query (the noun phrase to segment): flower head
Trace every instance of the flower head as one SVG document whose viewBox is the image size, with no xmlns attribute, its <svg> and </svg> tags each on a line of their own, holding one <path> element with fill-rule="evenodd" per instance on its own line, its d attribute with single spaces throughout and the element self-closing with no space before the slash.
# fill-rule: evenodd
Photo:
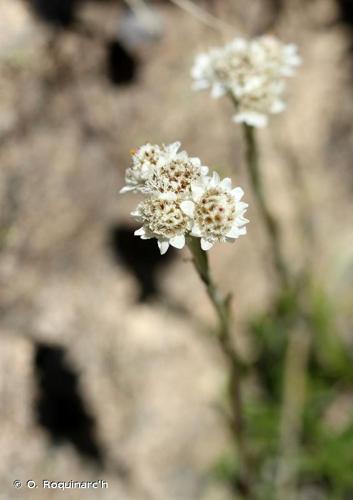
<svg viewBox="0 0 353 500">
<path fill-rule="evenodd" d="M 122 193 L 130 191 L 141 192 L 147 194 L 163 194 L 170 192 L 181 194 L 188 192 L 192 181 L 194 181 L 207 174 L 208 168 L 201 165 L 199 158 L 190 158 L 185 151 L 178 152 L 180 145 L 179 141 L 172 144 L 160 146 L 156 145 L 147 144 L 132 153 L 132 166 L 126 170 L 125 180 L 126 184 L 120 191 Z"/>
<path fill-rule="evenodd" d="M 160 146 L 147 143 L 136 150 L 132 150 L 132 165 L 126 171 L 125 178 L 126 186 L 123 187 L 120 192 L 122 193 L 130 191 L 140 191 L 144 186 L 151 173 L 160 161 L 163 152 Z"/>
<path fill-rule="evenodd" d="M 243 190 L 239 187 L 232 189 L 231 178 L 226 178 L 221 180 L 218 174 L 214 172 L 212 177 L 208 177 L 204 179 L 202 184 L 194 184 L 192 187 L 192 199 L 181 203 L 182 210 L 194 221 L 191 230 L 191 235 L 201 238 L 201 249 L 208 250 L 217 242 L 233 241 L 242 235 L 246 234 L 245 224 L 249 221 L 244 217 L 248 204 L 241 201 L 243 194 Z"/>
<path fill-rule="evenodd" d="M 185 243 L 185 233 L 190 229 L 190 218 L 181 210 L 180 203 L 177 197 L 170 196 L 166 198 L 162 197 L 151 197 L 140 203 L 137 208 L 132 214 L 137 220 L 141 221 L 143 225 L 140 229 L 136 230 L 134 234 L 144 239 L 156 238 L 161 254 L 165 254 L 170 245 L 180 249 L 184 247 Z"/>
<path fill-rule="evenodd" d="M 236 113 L 233 121 L 246 123 L 250 125 L 260 127 L 267 124 L 269 114 L 278 113 L 284 110 L 283 94 L 285 87 L 283 79 L 294 75 L 295 69 L 301 62 L 295 45 L 291 44 L 286 45 L 273 36 L 264 36 L 250 41 L 241 38 L 237 38 L 223 47 L 212 49 L 207 53 L 200 54 L 196 59 L 192 71 L 192 76 L 195 81 L 193 87 L 196 90 L 211 88 L 211 95 L 216 98 L 225 95 L 230 95 L 236 106 Z"/>
<path fill-rule="evenodd" d="M 169 146 L 153 146 L 147 144 L 134 153 L 133 166 L 128 169 L 126 178 L 130 179 L 131 173 L 135 167 L 138 172 L 132 179 L 136 179 L 136 183 L 130 183 L 121 192 L 131 190 L 144 193 L 146 198 L 140 203 L 132 214 L 142 225 L 134 234 L 144 239 L 156 238 L 161 254 L 164 254 L 170 246 L 180 249 L 184 247 L 187 235 L 201 238 L 201 246 L 204 251 L 211 248 L 215 242 L 233 241 L 241 235 L 246 234 L 246 230 L 244 226 L 248 221 L 243 217 L 248 205 L 240 201 L 243 195 L 242 188 L 232 189 L 231 181 L 228 177 L 221 181 L 217 173 L 213 173 L 212 177 L 208 177 L 208 167 L 203 166 L 199 158 L 190 158 L 186 152 L 178 152 L 179 142 Z"/>
</svg>

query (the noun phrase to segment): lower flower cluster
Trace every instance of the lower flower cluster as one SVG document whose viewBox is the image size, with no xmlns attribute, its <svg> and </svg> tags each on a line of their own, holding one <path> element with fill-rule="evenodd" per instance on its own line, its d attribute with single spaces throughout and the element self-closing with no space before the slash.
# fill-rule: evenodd
<svg viewBox="0 0 353 500">
<path fill-rule="evenodd" d="M 243 191 L 240 187 L 233 188 L 230 178 L 221 179 L 217 173 L 209 174 L 209 169 L 203 165 L 199 159 L 190 157 L 185 151 L 179 152 L 180 142 L 165 146 L 147 144 L 132 153 L 132 166 L 126 170 L 126 184 L 120 192 L 133 191 L 143 193 L 145 198 L 131 214 L 141 223 L 141 227 L 134 234 L 144 239 L 156 238 L 161 254 L 166 253 L 170 245 L 179 249 L 183 248 L 188 235 L 200 238 L 202 250 L 208 250 L 217 242 L 234 242 L 239 236 L 247 234 L 245 225 L 249 222 L 244 216 L 248 205 L 242 201 Z"/>
</svg>

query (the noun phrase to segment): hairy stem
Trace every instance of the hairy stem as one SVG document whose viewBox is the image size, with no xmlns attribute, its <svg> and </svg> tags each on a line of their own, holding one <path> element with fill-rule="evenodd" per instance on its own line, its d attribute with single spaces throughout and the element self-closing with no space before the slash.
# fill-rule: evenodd
<svg viewBox="0 0 353 500">
<path fill-rule="evenodd" d="M 206 288 L 207 293 L 217 314 L 219 323 L 218 339 L 220 347 L 224 355 L 227 362 L 229 373 L 229 394 L 231 409 L 230 428 L 237 446 L 240 465 L 240 475 L 239 488 L 244 498 L 249 499 L 253 498 L 252 490 L 251 471 L 251 463 L 245 440 L 244 425 L 243 408 L 241 392 L 241 364 L 236 351 L 232 344 L 230 326 L 231 320 L 230 307 L 230 296 L 223 296 L 212 280 L 209 268 L 207 253 L 201 249 L 199 239 L 192 237 L 188 237 L 188 245 L 193 257 L 193 262 L 198 273 Z"/>
<path fill-rule="evenodd" d="M 273 260 L 274 266 L 277 272 L 279 280 L 283 289 L 287 289 L 289 285 L 289 274 L 281 251 L 279 226 L 276 220 L 273 216 L 267 204 L 263 184 L 262 178 L 259 166 L 259 156 L 254 127 L 245 124 L 243 127 L 246 146 L 246 160 L 251 183 L 269 238 L 271 246 L 271 253 Z"/>
</svg>

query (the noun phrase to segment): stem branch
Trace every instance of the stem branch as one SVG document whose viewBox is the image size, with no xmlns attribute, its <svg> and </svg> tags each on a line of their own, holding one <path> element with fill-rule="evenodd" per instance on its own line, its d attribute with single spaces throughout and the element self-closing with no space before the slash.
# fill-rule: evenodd
<svg viewBox="0 0 353 500">
<path fill-rule="evenodd" d="M 241 364 L 236 351 L 232 344 L 230 326 L 231 317 L 230 310 L 230 296 L 223 296 L 212 280 L 209 268 L 207 253 L 201 249 L 199 239 L 192 237 L 188 237 L 188 245 L 193 257 L 193 261 L 196 269 L 201 279 L 205 285 L 207 293 L 218 316 L 219 324 L 218 340 L 222 351 L 227 361 L 229 372 L 229 393 L 231 408 L 231 431 L 238 448 L 238 453 L 240 464 L 240 477 L 239 488 L 244 498 L 249 499 L 253 498 L 252 494 L 251 467 L 250 459 L 245 441 L 244 428 L 244 419 L 243 415 L 241 391 Z"/>
</svg>

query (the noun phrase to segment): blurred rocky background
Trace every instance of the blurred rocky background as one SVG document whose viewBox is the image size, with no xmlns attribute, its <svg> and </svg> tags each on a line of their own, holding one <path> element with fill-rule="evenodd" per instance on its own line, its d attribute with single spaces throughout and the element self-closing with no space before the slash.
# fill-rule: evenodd
<svg viewBox="0 0 353 500">
<path fill-rule="evenodd" d="M 130 150 L 146 142 L 167 143 L 181 140 L 183 148 L 245 187 L 249 204 L 249 236 L 232 245 L 219 245 L 210 254 L 216 278 L 222 289 L 234 291 L 234 340 L 243 358 L 257 369 L 246 383 L 247 410 L 252 443 L 261 458 L 260 474 L 265 486 L 259 499 L 273 498 L 265 485 L 272 478 L 278 426 L 278 389 L 283 351 L 283 303 L 273 303 L 276 286 L 269 262 L 268 247 L 248 185 L 244 163 L 241 130 L 230 122 L 231 104 L 191 92 L 190 68 L 196 53 L 236 35 L 254 35 L 269 32 L 298 45 L 304 62 L 295 78 L 289 82 L 288 111 L 271 120 L 271 126 L 259 134 L 269 199 L 282 227 L 286 258 L 295 272 L 308 265 L 314 278 L 313 305 L 317 326 L 309 372 L 309 399 L 304 421 L 303 451 L 300 463 L 298 499 L 353 500 L 353 121 L 353 8 L 351 0 L 206 0 L 196 5 L 222 21 L 225 30 L 208 24 L 168 0 L 148 3 L 99 0 L 0 0 L 0 500 L 73 498 L 117 500 L 226 500 L 234 497 L 228 436 L 223 413 L 225 382 L 224 362 L 211 336 L 215 318 L 185 250 L 160 257 L 155 242 L 132 237 L 134 226 L 129 215 L 138 197 L 117 195 L 130 159 Z M 13 488 L 13 480 L 107 480 L 110 488 L 84 491 Z"/>
</svg>

